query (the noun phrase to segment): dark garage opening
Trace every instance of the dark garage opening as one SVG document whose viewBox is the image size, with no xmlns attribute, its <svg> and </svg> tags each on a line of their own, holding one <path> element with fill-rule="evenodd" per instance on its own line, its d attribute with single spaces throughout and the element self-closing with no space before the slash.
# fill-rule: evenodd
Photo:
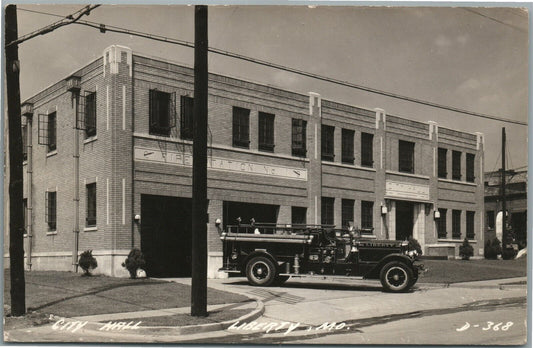
<svg viewBox="0 0 533 348">
<path fill-rule="evenodd" d="M 250 224 L 250 220 L 254 218 L 256 223 L 276 223 L 278 215 L 279 207 L 278 205 L 273 205 L 237 202 L 223 201 L 223 215 L 224 230 L 227 230 L 227 225 L 237 225 L 236 219 L 240 216 L 242 224 Z"/>
<path fill-rule="evenodd" d="M 149 277 L 191 277 L 191 246 L 192 224 L 192 200 L 187 198 L 147 195 L 141 195 L 141 249 L 145 257 L 146 263 L 145 269 Z"/>
</svg>

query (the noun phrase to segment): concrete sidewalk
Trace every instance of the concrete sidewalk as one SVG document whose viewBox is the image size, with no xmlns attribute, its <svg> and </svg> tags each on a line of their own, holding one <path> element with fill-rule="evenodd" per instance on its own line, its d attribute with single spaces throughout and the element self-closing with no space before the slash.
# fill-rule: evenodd
<svg viewBox="0 0 533 348">
<path fill-rule="evenodd" d="M 302 281 L 298 280 L 290 280 L 285 286 L 279 287 L 260 288 L 249 286 L 244 278 L 210 279 L 207 284 L 211 288 L 237 293 L 254 299 L 255 301 L 245 302 L 239 308 L 249 309 L 249 313 L 237 319 L 221 323 L 217 323 L 176 327 L 163 326 L 151 327 L 141 325 L 137 330 L 102 331 L 103 322 L 115 321 L 127 321 L 132 318 L 139 318 L 189 313 L 190 307 L 77 317 L 68 320 L 90 322 L 77 332 L 70 335 L 66 332 L 51 330 L 52 325 L 27 329 L 15 330 L 7 334 L 10 340 L 27 342 L 29 335 L 43 335 L 44 341 L 71 342 L 73 335 L 78 334 L 80 339 L 74 341 L 93 342 L 170 342 L 191 341 L 205 337 L 224 337 L 230 335 L 251 333 L 229 328 L 233 323 L 290 323 L 313 326 L 317 326 L 327 322 L 347 322 L 352 323 L 378 321 L 391 316 L 400 316 L 423 311 L 428 312 L 452 308 L 460 310 L 495 301 L 520 302 L 525 298 L 527 285 L 519 283 L 527 281 L 526 277 L 451 284 L 420 283 L 416 285 L 414 291 L 407 293 L 383 293 L 379 282 L 373 283 L 365 282 L 336 283 L 325 280 Z M 220 310 L 234 305 L 225 304 L 209 306 L 208 310 Z M 190 285 L 190 278 L 164 279 Z M 283 335 L 282 331 L 269 333 L 269 335 Z"/>
</svg>

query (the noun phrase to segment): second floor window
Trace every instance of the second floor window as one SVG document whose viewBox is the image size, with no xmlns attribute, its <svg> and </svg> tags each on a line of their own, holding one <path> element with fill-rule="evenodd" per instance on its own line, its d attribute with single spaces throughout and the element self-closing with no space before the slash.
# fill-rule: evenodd
<svg viewBox="0 0 533 348">
<path fill-rule="evenodd" d="M 467 153 L 466 156 L 466 181 L 469 182 L 474 182 L 475 180 L 475 155 L 473 154 Z"/>
<path fill-rule="evenodd" d="M 150 90 L 149 97 L 149 106 L 150 110 L 149 119 L 149 133 L 154 135 L 165 136 L 170 136 L 171 128 L 175 126 L 175 115 L 173 109 L 173 102 L 171 94 L 156 90 Z"/>
<path fill-rule="evenodd" d="M 180 135 L 181 139 L 189 140 L 193 140 L 194 120 L 194 99 L 190 97 L 186 96 L 181 96 L 180 101 Z"/>
<path fill-rule="evenodd" d="M 47 146 L 47 152 L 51 152 L 57 149 L 56 144 L 57 139 L 56 126 L 57 128 L 56 119 L 56 113 L 55 112 L 48 114 L 38 114 L 38 144 Z"/>
<path fill-rule="evenodd" d="M 85 116 L 84 114 L 85 120 L 84 119 L 85 127 L 85 138 L 90 138 L 88 137 L 96 136 L 97 132 L 97 125 L 96 127 L 97 114 L 96 91 L 85 95 Z"/>
<path fill-rule="evenodd" d="M 438 238 L 443 238 L 443 239 L 447 237 L 447 209 L 445 209 L 439 208 L 438 210 L 440 215 L 439 219 L 437 221 L 437 226 Z"/>
<path fill-rule="evenodd" d="M 250 110 L 248 109 L 237 107 L 233 107 L 233 146 L 245 148 L 249 148 L 249 118 Z"/>
<path fill-rule="evenodd" d="M 354 130 L 342 129 L 342 163 L 349 164 L 353 164 L 354 162 Z"/>
<path fill-rule="evenodd" d="M 411 142 L 399 140 L 399 172 L 414 173 L 414 149 L 415 143 Z"/>
<path fill-rule="evenodd" d="M 342 217 L 341 218 L 342 222 L 342 226 L 340 227 L 344 228 L 349 227 L 350 223 L 354 224 L 354 200 L 348 199 L 342 199 L 341 210 Z"/>
<path fill-rule="evenodd" d="M 326 197 L 322 197 L 321 202 L 322 203 L 321 210 L 321 223 L 324 225 L 333 225 L 334 223 L 334 198 Z"/>
<path fill-rule="evenodd" d="M 452 151 L 452 179 L 457 180 L 461 180 L 461 155 L 462 155 L 460 151 Z"/>
<path fill-rule="evenodd" d="M 373 229 L 373 210 L 374 202 L 370 201 L 361 201 L 361 228 L 364 229 Z"/>
<path fill-rule="evenodd" d="M 322 160 L 329 161 L 334 161 L 334 133 L 335 127 L 332 126 L 322 125 L 321 130 L 321 156 Z"/>
<path fill-rule="evenodd" d="M 86 203 L 87 204 L 86 209 L 86 227 L 92 227 L 96 226 L 97 222 L 96 196 L 96 183 L 92 183 L 87 185 L 86 186 L 86 194 L 87 198 Z"/>
<path fill-rule="evenodd" d="M 267 113 L 259 112 L 258 117 L 259 124 L 258 125 L 258 129 L 259 135 L 258 133 L 259 143 L 259 150 L 263 151 L 274 152 L 274 115 Z"/>
<path fill-rule="evenodd" d="M 57 193 L 54 191 L 47 191 L 45 194 L 45 222 L 47 223 L 49 231 L 55 231 L 57 227 L 56 223 L 57 211 Z"/>
<path fill-rule="evenodd" d="M 456 239 L 460 239 L 461 237 L 461 211 L 459 210 L 452 210 L 452 238 Z"/>
<path fill-rule="evenodd" d="M 367 133 L 361 133 L 361 165 L 367 167 L 373 167 L 373 134 Z"/>
<path fill-rule="evenodd" d="M 307 121 L 300 119 L 292 119 L 292 155 L 295 156 L 306 157 L 306 131 Z"/>
<path fill-rule="evenodd" d="M 438 148 L 438 177 L 441 178 L 446 178 L 447 176 L 447 149 L 443 148 Z"/>
</svg>

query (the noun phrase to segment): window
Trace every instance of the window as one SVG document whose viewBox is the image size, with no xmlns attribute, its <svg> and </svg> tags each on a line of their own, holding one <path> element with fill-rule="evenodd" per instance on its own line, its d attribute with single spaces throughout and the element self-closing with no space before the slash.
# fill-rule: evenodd
<svg viewBox="0 0 533 348">
<path fill-rule="evenodd" d="M 495 212 L 493 211 L 487 211 L 486 214 L 486 219 L 487 228 L 490 229 L 494 229 L 495 225 Z"/>
<path fill-rule="evenodd" d="M 399 140 L 399 172 L 414 173 L 414 149 L 415 143 L 411 142 Z"/>
<path fill-rule="evenodd" d="M 302 224 L 300 225 L 306 224 L 306 218 L 307 208 L 303 207 L 297 207 L 293 206 L 291 211 L 292 215 L 291 220 L 292 224 Z"/>
<path fill-rule="evenodd" d="M 300 119 L 292 119 L 292 155 L 297 156 L 306 157 L 306 147 L 307 149 L 306 140 L 306 131 L 307 121 Z"/>
<path fill-rule="evenodd" d="M 342 129 L 341 139 L 342 145 L 341 143 L 342 151 L 342 163 L 349 164 L 353 164 L 354 162 L 354 130 Z"/>
<path fill-rule="evenodd" d="M 93 93 L 86 94 L 85 97 L 85 138 L 90 138 L 88 137 L 96 136 L 97 132 L 96 121 L 97 121 L 96 106 L 96 92 L 91 92 Z"/>
<path fill-rule="evenodd" d="M 258 128 L 259 132 L 258 136 L 259 142 L 259 150 L 263 151 L 274 152 L 274 115 L 267 113 L 259 112 L 258 116 L 259 120 Z"/>
<path fill-rule="evenodd" d="M 334 198 L 324 197 L 322 197 L 321 202 L 322 203 L 321 210 L 321 223 L 324 225 L 333 225 L 334 223 Z"/>
<path fill-rule="evenodd" d="M 57 139 L 56 140 L 57 134 L 57 130 L 56 132 L 57 126 L 56 114 L 55 112 L 48 115 L 48 127 L 47 131 L 48 141 L 48 153 L 57 149 L 57 143 L 56 145 Z"/>
<path fill-rule="evenodd" d="M 373 167 L 373 134 L 365 133 L 361 133 L 361 165 L 364 166 L 369 167 Z"/>
<path fill-rule="evenodd" d="M 364 229 L 373 229 L 373 210 L 374 202 L 370 201 L 362 201 L 361 204 L 361 228 Z"/>
<path fill-rule="evenodd" d="M 438 208 L 440 209 L 438 209 L 440 216 L 438 220 L 437 219 L 437 224 L 438 238 L 443 238 L 443 239 L 447 237 L 447 209 Z"/>
<path fill-rule="evenodd" d="M 461 237 L 461 211 L 459 210 L 452 210 L 452 238 L 456 239 L 460 239 Z"/>
<path fill-rule="evenodd" d="M 452 179 L 457 180 L 461 180 L 461 152 L 457 151 L 452 151 Z"/>
<path fill-rule="evenodd" d="M 348 199 L 342 199 L 341 205 L 342 215 L 341 219 L 342 221 L 342 228 L 348 227 L 350 225 L 350 221 L 353 225 L 354 219 L 354 200 Z"/>
<path fill-rule="evenodd" d="M 466 181 L 469 182 L 474 182 L 475 178 L 474 171 L 475 155 L 473 154 L 467 153 L 466 156 Z"/>
<path fill-rule="evenodd" d="M 175 114 L 173 110 L 174 109 L 171 96 L 172 94 L 156 90 L 150 90 L 149 97 L 149 106 L 150 110 L 149 121 L 150 122 L 149 133 L 154 135 L 165 136 L 169 137 L 171 128 L 175 126 Z"/>
<path fill-rule="evenodd" d="M 180 105 L 180 135 L 181 139 L 193 140 L 194 120 L 194 99 L 190 97 L 186 96 L 181 96 Z"/>
<path fill-rule="evenodd" d="M 438 177 L 441 178 L 446 178 L 447 176 L 447 149 L 443 148 L 438 148 Z"/>
<path fill-rule="evenodd" d="M 47 146 L 47 151 L 50 152 L 56 150 L 56 113 L 55 112 L 48 114 L 38 114 L 38 144 Z"/>
<path fill-rule="evenodd" d="M 233 146 L 245 148 L 249 148 L 249 116 L 250 110 L 238 107 L 233 107 Z"/>
<path fill-rule="evenodd" d="M 475 228 L 475 212 L 473 211 L 467 211 L 466 214 L 466 237 L 469 239 L 474 239 L 475 237 L 474 226 Z"/>
<path fill-rule="evenodd" d="M 335 127 L 332 126 L 322 125 L 321 130 L 321 159 L 325 161 L 334 161 L 334 133 Z"/>
<path fill-rule="evenodd" d="M 56 223 L 57 207 L 57 193 L 54 191 L 47 191 L 45 194 L 45 221 L 48 225 L 48 231 L 55 231 L 57 227 Z"/>
<path fill-rule="evenodd" d="M 86 227 L 92 227 L 96 226 L 97 220 L 96 197 L 96 183 L 86 184 L 86 195 L 87 199 L 86 204 Z"/>
<path fill-rule="evenodd" d="M 22 149 L 23 161 L 27 161 L 27 156 L 28 152 L 27 145 L 27 126 L 25 125 L 23 126 L 22 127 Z"/>
</svg>

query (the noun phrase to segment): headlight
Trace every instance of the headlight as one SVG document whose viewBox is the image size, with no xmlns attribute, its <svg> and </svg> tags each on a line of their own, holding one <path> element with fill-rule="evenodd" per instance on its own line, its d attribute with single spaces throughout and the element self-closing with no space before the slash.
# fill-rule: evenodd
<svg viewBox="0 0 533 348">
<path fill-rule="evenodd" d="M 410 257 L 416 257 L 418 254 L 416 250 L 411 250 L 407 252 L 407 255 Z"/>
<path fill-rule="evenodd" d="M 239 257 L 238 256 L 237 252 L 233 252 L 231 255 L 231 259 L 234 260 L 235 260 Z"/>
</svg>

